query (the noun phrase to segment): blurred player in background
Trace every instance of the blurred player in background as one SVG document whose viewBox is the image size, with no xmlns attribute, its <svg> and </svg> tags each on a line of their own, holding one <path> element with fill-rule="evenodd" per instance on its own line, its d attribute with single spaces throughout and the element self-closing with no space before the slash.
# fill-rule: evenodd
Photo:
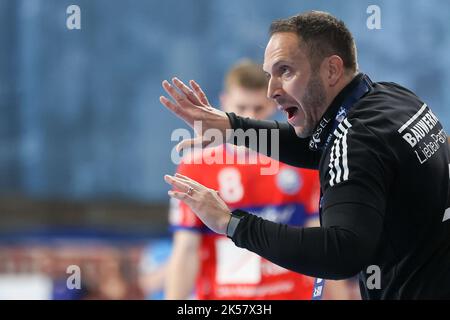
<svg viewBox="0 0 450 320">
<path fill-rule="evenodd" d="M 172 247 L 172 240 L 160 239 L 162 240 L 153 241 L 147 246 L 143 250 L 139 266 L 139 284 L 144 294 L 144 299 L 149 300 L 164 300 L 164 286 L 167 273 L 167 267 L 168 259 L 170 255 Z"/>
<path fill-rule="evenodd" d="M 280 267 L 249 251 L 236 247 L 230 239 L 209 230 L 185 204 L 176 200 L 171 200 L 170 223 L 174 231 L 173 239 L 174 244 L 166 275 L 165 292 L 167 299 L 185 299 L 190 298 L 209 299 L 311 299 L 313 284 L 313 279 Z M 318 175 L 316 171 L 294 168 L 258 154 L 256 164 L 237 162 L 238 155 L 257 156 L 247 149 L 229 145 L 223 145 L 212 150 L 207 148 L 201 155 L 186 155 L 177 172 L 217 191 L 230 208 L 243 208 L 266 219 L 286 224 L 302 226 L 318 226 L 318 201 L 320 193 Z M 233 112 L 241 116 L 259 119 L 268 119 L 276 110 L 275 106 L 266 96 L 268 81 L 260 66 L 246 59 L 233 67 L 225 78 L 225 91 L 221 96 L 221 101 L 224 111 Z M 329 282 L 325 291 L 325 298 L 334 299 L 351 299 L 346 282 Z M 261 168 L 270 166 L 268 162 L 272 165 L 276 163 L 278 170 L 275 175 L 261 175 Z M 211 163 L 213 159 L 222 159 L 223 164 Z M 227 159 L 235 159 L 231 165 Z"/>
</svg>

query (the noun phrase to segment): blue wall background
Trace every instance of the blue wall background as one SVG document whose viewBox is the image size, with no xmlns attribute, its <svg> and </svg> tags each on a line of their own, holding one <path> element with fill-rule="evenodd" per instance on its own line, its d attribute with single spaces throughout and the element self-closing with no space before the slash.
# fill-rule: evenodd
<svg viewBox="0 0 450 320">
<path fill-rule="evenodd" d="M 268 26 L 273 19 L 290 16 L 304 10 L 316 9 L 328 11 L 343 19 L 354 34 L 358 45 L 360 69 L 370 74 L 375 81 L 395 81 L 412 89 L 434 109 L 448 131 L 450 127 L 450 39 L 448 32 L 450 25 L 450 2 L 445 0 L 412 1 L 316 0 L 312 1 L 288 0 L 163 0 L 0 0 L 0 195 L 19 194 L 32 197 L 76 199 L 118 198 L 147 201 L 167 201 L 167 188 L 162 178 L 163 174 L 173 172 L 175 167 L 170 160 L 170 153 L 175 143 L 169 140 L 173 129 L 186 126 L 158 104 L 158 97 L 163 93 L 159 82 L 176 74 L 183 79 L 196 79 L 206 90 L 212 102 L 217 105 L 224 72 L 239 58 L 248 57 L 262 61 Z M 82 30 L 70 32 L 66 27 L 66 9 L 71 3 L 81 6 Z M 367 8 L 371 3 L 381 7 L 382 30 L 369 30 L 366 26 Z"/>
</svg>

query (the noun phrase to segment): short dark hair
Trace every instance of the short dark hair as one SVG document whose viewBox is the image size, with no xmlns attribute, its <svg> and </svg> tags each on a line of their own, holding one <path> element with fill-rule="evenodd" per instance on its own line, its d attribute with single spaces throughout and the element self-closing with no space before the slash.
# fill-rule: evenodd
<svg viewBox="0 0 450 320">
<path fill-rule="evenodd" d="M 319 11 L 311 11 L 287 18 L 273 21 L 270 27 L 269 34 L 271 36 L 276 33 L 285 32 L 295 32 L 301 41 L 302 39 L 306 46 L 310 63 L 313 69 L 317 68 L 323 60 L 325 58 L 332 55 L 338 55 L 343 60 L 345 68 L 354 72 L 358 69 L 357 60 L 356 46 L 352 35 L 342 20 L 340 20 L 328 13 Z"/>
</svg>

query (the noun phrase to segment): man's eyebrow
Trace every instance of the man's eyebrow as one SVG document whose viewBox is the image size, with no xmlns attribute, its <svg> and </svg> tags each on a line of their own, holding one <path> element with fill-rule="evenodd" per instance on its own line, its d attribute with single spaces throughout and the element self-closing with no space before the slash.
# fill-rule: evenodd
<svg viewBox="0 0 450 320">
<path fill-rule="evenodd" d="M 282 59 L 277 61 L 272 65 L 272 69 L 274 69 L 278 67 L 280 65 L 285 64 L 289 64 L 289 62 L 285 60 Z"/>
<path fill-rule="evenodd" d="M 271 69 L 273 70 L 275 69 L 280 65 L 285 64 L 289 64 L 289 62 L 285 60 L 281 59 L 277 61 L 272 65 Z M 264 71 L 265 73 L 271 75 L 268 73 L 270 72 Z"/>
</svg>

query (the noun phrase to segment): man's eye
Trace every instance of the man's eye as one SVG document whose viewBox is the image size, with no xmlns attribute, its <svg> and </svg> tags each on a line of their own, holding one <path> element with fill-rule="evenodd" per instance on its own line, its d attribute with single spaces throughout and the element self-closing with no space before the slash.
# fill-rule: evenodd
<svg viewBox="0 0 450 320">
<path fill-rule="evenodd" d="M 285 74 L 289 72 L 291 70 L 286 66 L 281 66 L 280 69 L 281 74 Z"/>
</svg>

